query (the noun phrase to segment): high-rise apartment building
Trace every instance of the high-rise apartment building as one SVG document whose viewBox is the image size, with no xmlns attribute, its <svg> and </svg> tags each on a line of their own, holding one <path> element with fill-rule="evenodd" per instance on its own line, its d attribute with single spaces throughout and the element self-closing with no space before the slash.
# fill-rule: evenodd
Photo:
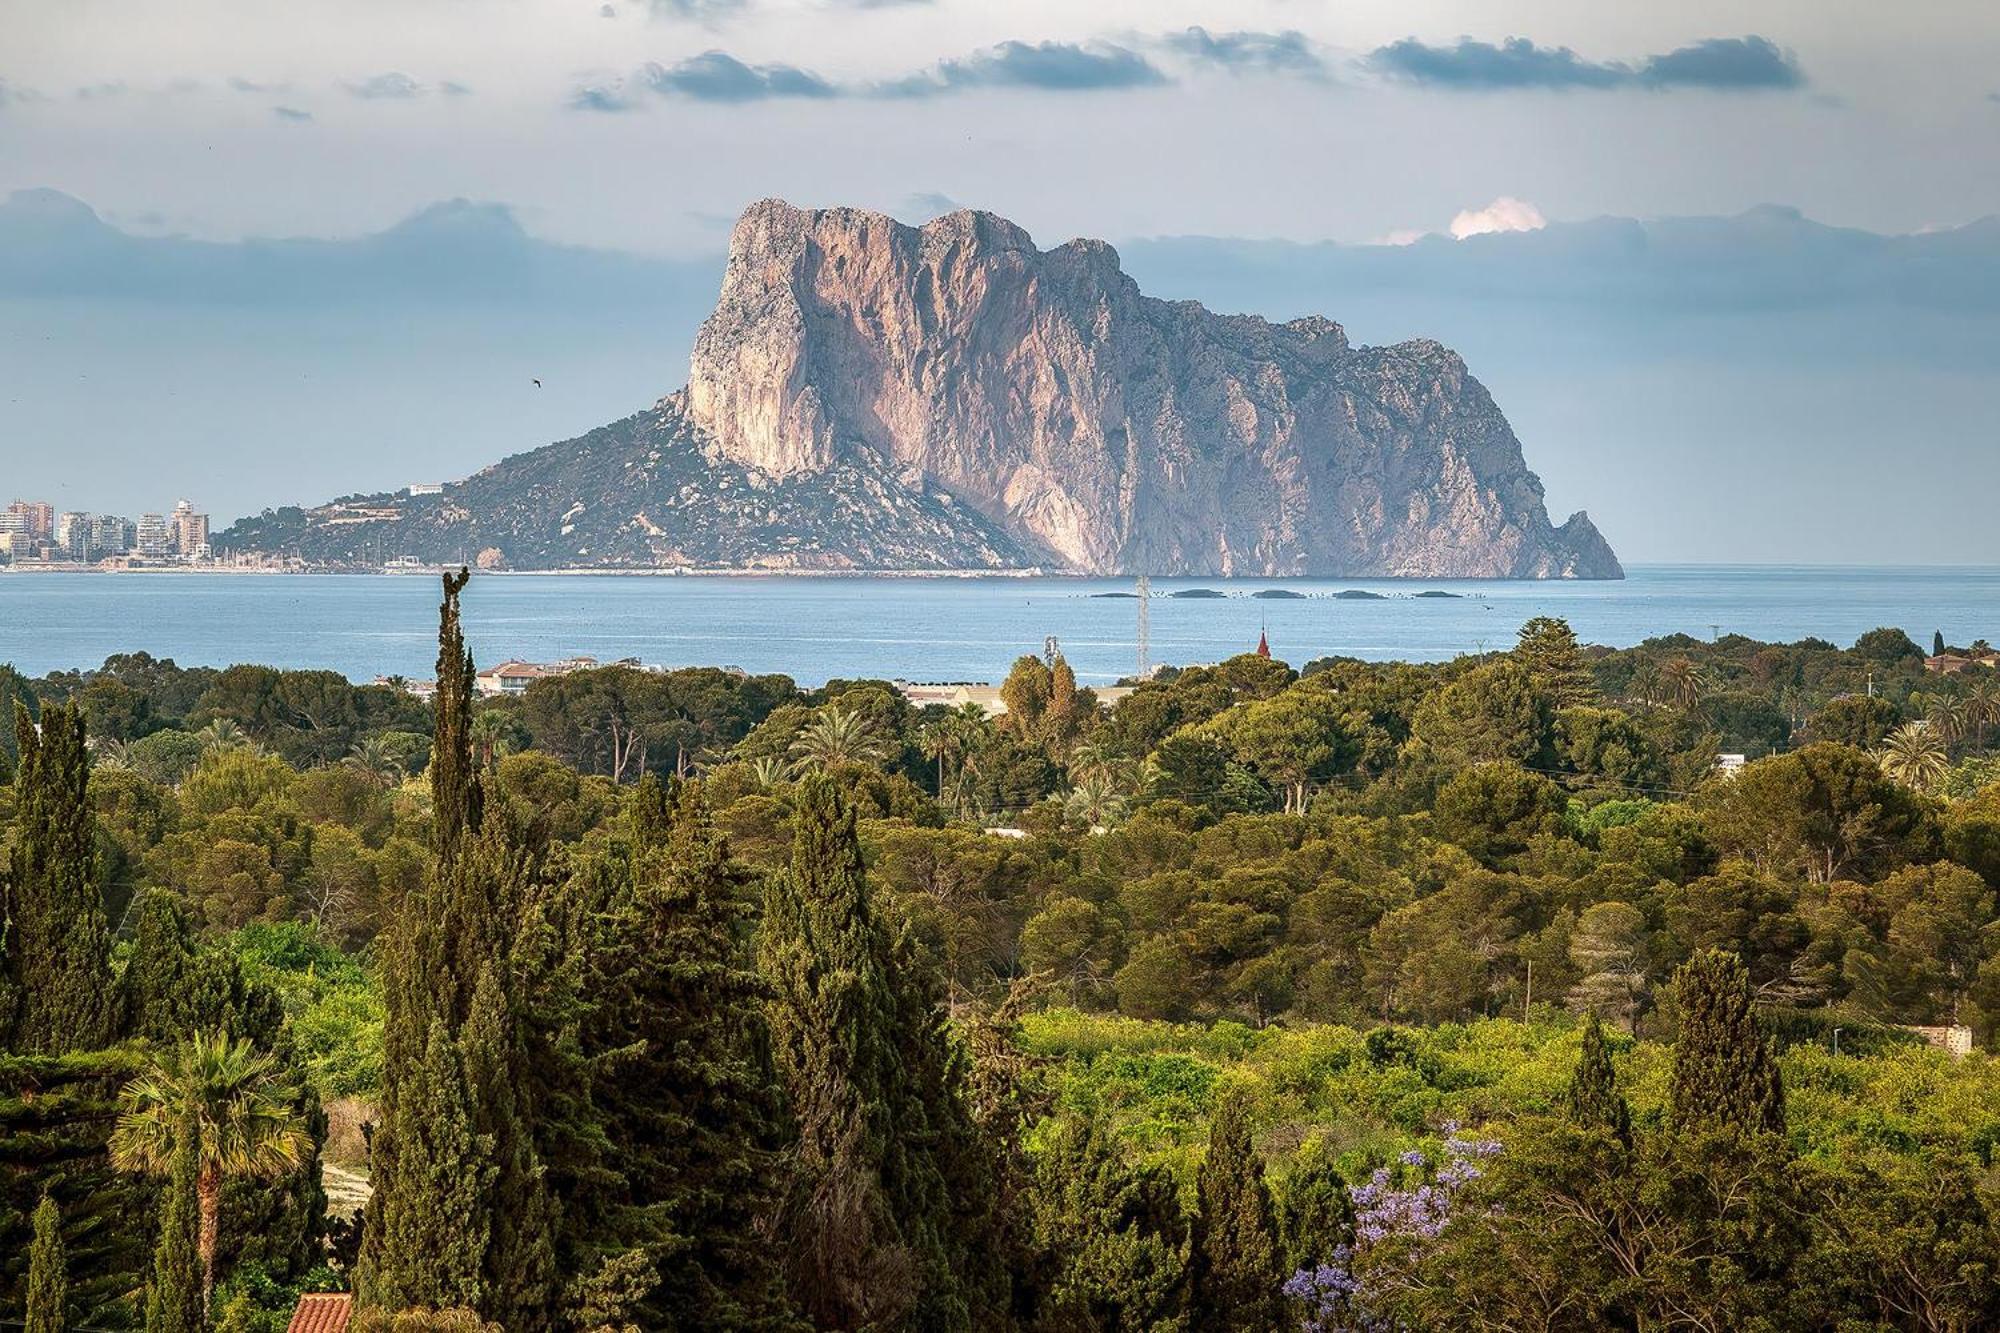
<svg viewBox="0 0 2000 1333">
<path fill-rule="evenodd" d="M 136 540 L 136 529 L 131 520 L 116 515 L 99 514 L 92 516 L 90 526 L 90 548 L 96 557 L 123 554 L 131 550 Z"/>
<path fill-rule="evenodd" d="M 7 508 L 11 521 L 5 531 L 22 533 L 32 541 L 46 541 L 53 537 L 54 513 L 53 506 L 49 502 L 15 500 Z"/>
<path fill-rule="evenodd" d="M 136 525 L 135 544 L 136 552 L 144 557 L 165 558 L 174 555 L 176 551 L 173 531 L 165 517 L 159 513 L 140 514 Z"/>
<path fill-rule="evenodd" d="M 63 512 L 57 516 L 54 536 L 55 546 L 60 556 L 75 561 L 88 561 L 93 557 L 90 540 L 93 515 L 81 512 Z"/>
<path fill-rule="evenodd" d="M 174 549 L 183 558 L 196 558 L 207 555 L 209 521 L 207 514 L 195 512 L 190 501 L 183 499 L 176 502 L 171 520 Z"/>
</svg>

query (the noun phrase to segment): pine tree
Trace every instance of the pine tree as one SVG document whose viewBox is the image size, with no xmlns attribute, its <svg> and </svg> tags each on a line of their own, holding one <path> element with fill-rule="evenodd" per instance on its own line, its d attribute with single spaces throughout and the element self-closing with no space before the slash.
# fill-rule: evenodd
<svg viewBox="0 0 2000 1333">
<path fill-rule="evenodd" d="M 853 811 L 842 806 L 829 780 L 815 777 L 798 788 L 790 865 L 770 886 L 761 945 L 762 970 L 773 991 L 768 1010 L 774 1063 L 796 1135 L 788 1191 L 777 1216 L 784 1261 L 794 1299 L 816 1326 L 829 1330 L 912 1325 L 939 1330 L 966 1327 L 970 1317 L 950 1263 L 958 1228 L 935 1152 L 938 1128 L 931 1118 L 950 1090 L 937 1086 L 947 1075 L 925 1049 L 913 1063 L 897 1043 L 911 1034 L 889 962 L 890 948 L 870 909 Z"/>
<path fill-rule="evenodd" d="M 153 1277 L 148 1292 L 145 1316 L 145 1333 L 201 1333 L 207 1325 L 203 1306 L 203 1271 L 200 1255 L 199 1130 L 191 1118 L 183 1121 L 178 1131 L 167 1189 L 161 1206 L 160 1237 L 155 1251 Z"/>
<path fill-rule="evenodd" d="M 1262 1163 L 1255 1150 L 1247 1098 L 1240 1094 L 1225 1096 L 1214 1112 L 1206 1155 L 1197 1174 L 1198 1208 L 1191 1257 L 1191 1297 L 1193 1326 L 1202 1333 L 1266 1333 L 1285 1324 L 1282 1289 L 1288 1273 Z"/>
<path fill-rule="evenodd" d="M 1587 1018 L 1582 1038 L 1580 1057 L 1565 1094 L 1565 1110 L 1570 1121 L 1580 1127 L 1608 1129 L 1624 1144 L 1631 1144 L 1630 1106 L 1617 1090 L 1615 1074 L 1601 1022 L 1594 1013 Z"/>
<path fill-rule="evenodd" d="M 1946 652 L 1946 644 L 1942 632 L 1939 630 L 1934 632 L 1932 656 L 1941 658 Z"/>
<path fill-rule="evenodd" d="M 60 1227 L 60 1212 L 54 1200 L 45 1194 L 33 1214 L 25 1319 L 26 1333 L 65 1333 L 69 1295 L 68 1267 Z"/>
<path fill-rule="evenodd" d="M 111 1038 L 114 1018 L 109 931 L 95 874 L 95 825 L 88 801 L 88 756 L 82 707 L 75 701 L 43 709 L 39 728 L 17 703 L 14 718 L 20 760 L 16 780 L 15 834 L 10 876 L 0 902 L 0 922 L 8 923 L 0 995 L 12 995 L 12 1013 L 0 1012 L 0 1047 L 26 1052 L 56 1053 L 102 1047 Z"/>
<path fill-rule="evenodd" d="M 1513 656 L 1526 666 L 1536 688 L 1551 698 L 1559 708 L 1589 704 L 1599 696 L 1596 685 L 1572 628 L 1565 619 L 1537 616 L 1522 624 Z"/>
<path fill-rule="evenodd" d="M 1778 1064 L 1756 1021 L 1747 970 L 1736 955 L 1711 948 L 1697 954 L 1675 972 L 1674 985 L 1681 1017 L 1669 1088 L 1668 1123 L 1678 1131 L 1726 1130 L 1738 1133 L 1784 1132 L 1785 1114 Z"/>
<path fill-rule="evenodd" d="M 596 971 L 597 1003 L 585 1029 L 592 1049 L 629 1052 L 592 1097 L 613 1156 L 602 1165 L 615 1178 L 590 1241 L 609 1254 L 654 1252 L 652 1283 L 637 1300 L 631 1319 L 643 1327 L 736 1330 L 788 1329 L 797 1323 L 758 1235 L 758 1224 L 774 1204 L 778 1132 L 773 1076 L 763 1038 L 765 985 L 746 965 L 742 936 L 747 907 L 738 898 L 723 838 L 713 825 L 698 784 L 668 784 L 648 775 L 639 785 L 626 812 L 630 852 L 622 865 L 605 865 L 604 946 Z"/>
</svg>

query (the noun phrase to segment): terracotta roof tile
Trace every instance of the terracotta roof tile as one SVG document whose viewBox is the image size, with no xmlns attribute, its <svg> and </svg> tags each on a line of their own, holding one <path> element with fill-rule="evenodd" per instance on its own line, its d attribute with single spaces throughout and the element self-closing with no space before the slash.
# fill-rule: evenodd
<svg viewBox="0 0 2000 1333">
<path fill-rule="evenodd" d="M 352 1299 L 348 1293 L 305 1295 L 301 1300 L 289 1324 L 288 1333 L 345 1333 L 349 1325 Z"/>
</svg>

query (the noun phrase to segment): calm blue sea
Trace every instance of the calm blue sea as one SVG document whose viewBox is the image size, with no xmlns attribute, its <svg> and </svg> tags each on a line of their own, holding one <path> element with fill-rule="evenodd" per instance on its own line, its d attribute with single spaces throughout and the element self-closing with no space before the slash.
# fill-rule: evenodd
<svg viewBox="0 0 2000 1333">
<path fill-rule="evenodd" d="M 1054 635 L 1082 680 L 1104 683 L 1133 671 L 1137 601 L 1092 595 L 1131 589 L 1122 580 L 510 575 L 475 578 L 465 597 L 467 633 L 478 660 L 632 657 L 662 665 L 714 664 L 788 674 L 803 683 L 858 676 L 937 680 L 998 680 L 1014 658 Z M 1329 653 L 1377 659 L 1434 660 L 1508 645 L 1523 620 L 1541 614 L 1566 616 L 1584 640 L 1619 646 L 1675 631 L 1697 636 L 1736 633 L 1779 642 L 1815 635 L 1844 645 L 1877 625 L 1900 626 L 1927 648 L 1934 630 L 1956 643 L 2000 638 L 2000 568 L 1640 566 L 1621 583 L 1155 579 L 1150 634 L 1154 662 L 1203 663 L 1253 648 L 1264 629 L 1276 655 L 1297 665 Z M 0 659 L 31 675 L 95 665 L 114 652 L 140 649 L 187 664 L 257 663 L 334 669 L 361 681 L 383 673 L 428 677 L 432 671 L 438 586 L 435 577 L 154 574 L 0 574 Z M 1299 600 L 1258 599 L 1252 593 L 1279 588 L 1306 595 Z M 1169 595 L 1198 587 L 1224 592 L 1222 598 L 1179 598 Z M 1338 599 L 1347 589 L 1383 594 L 1384 600 Z M 1417 597 L 1428 588 L 1458 594 L 1452 598 Z"/>
</svg>

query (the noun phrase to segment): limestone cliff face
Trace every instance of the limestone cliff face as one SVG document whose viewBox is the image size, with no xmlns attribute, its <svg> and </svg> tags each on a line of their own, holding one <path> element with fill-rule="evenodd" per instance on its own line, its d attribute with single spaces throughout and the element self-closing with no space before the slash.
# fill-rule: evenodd
<svg viewBox="0 0 2000 1333">
<path fill-rule="evenodd" d="M 720 300 L 696 340 L 685 404 L 691 424 L 730 463 L 771 478 L 803 478 L 859 463 L 884 467 L 968 502 L 1028 548 L 1081 572 L 1618 578 L 1618 560 L 1582 513 L 1556 528 L 1508 423 L 1456 354 L 1431 341 L 1358 349 L 1326 318 L 1276 324 L 1143 296 L 1106 243 L 1081 240 L 1040 252 L 1022 229 L 989 214 L 960 211 L 914 229 L 881 214 L 848 209 L 806 210 L 769 200 L 750 207 L 736 225 Z"/>
</svg>

